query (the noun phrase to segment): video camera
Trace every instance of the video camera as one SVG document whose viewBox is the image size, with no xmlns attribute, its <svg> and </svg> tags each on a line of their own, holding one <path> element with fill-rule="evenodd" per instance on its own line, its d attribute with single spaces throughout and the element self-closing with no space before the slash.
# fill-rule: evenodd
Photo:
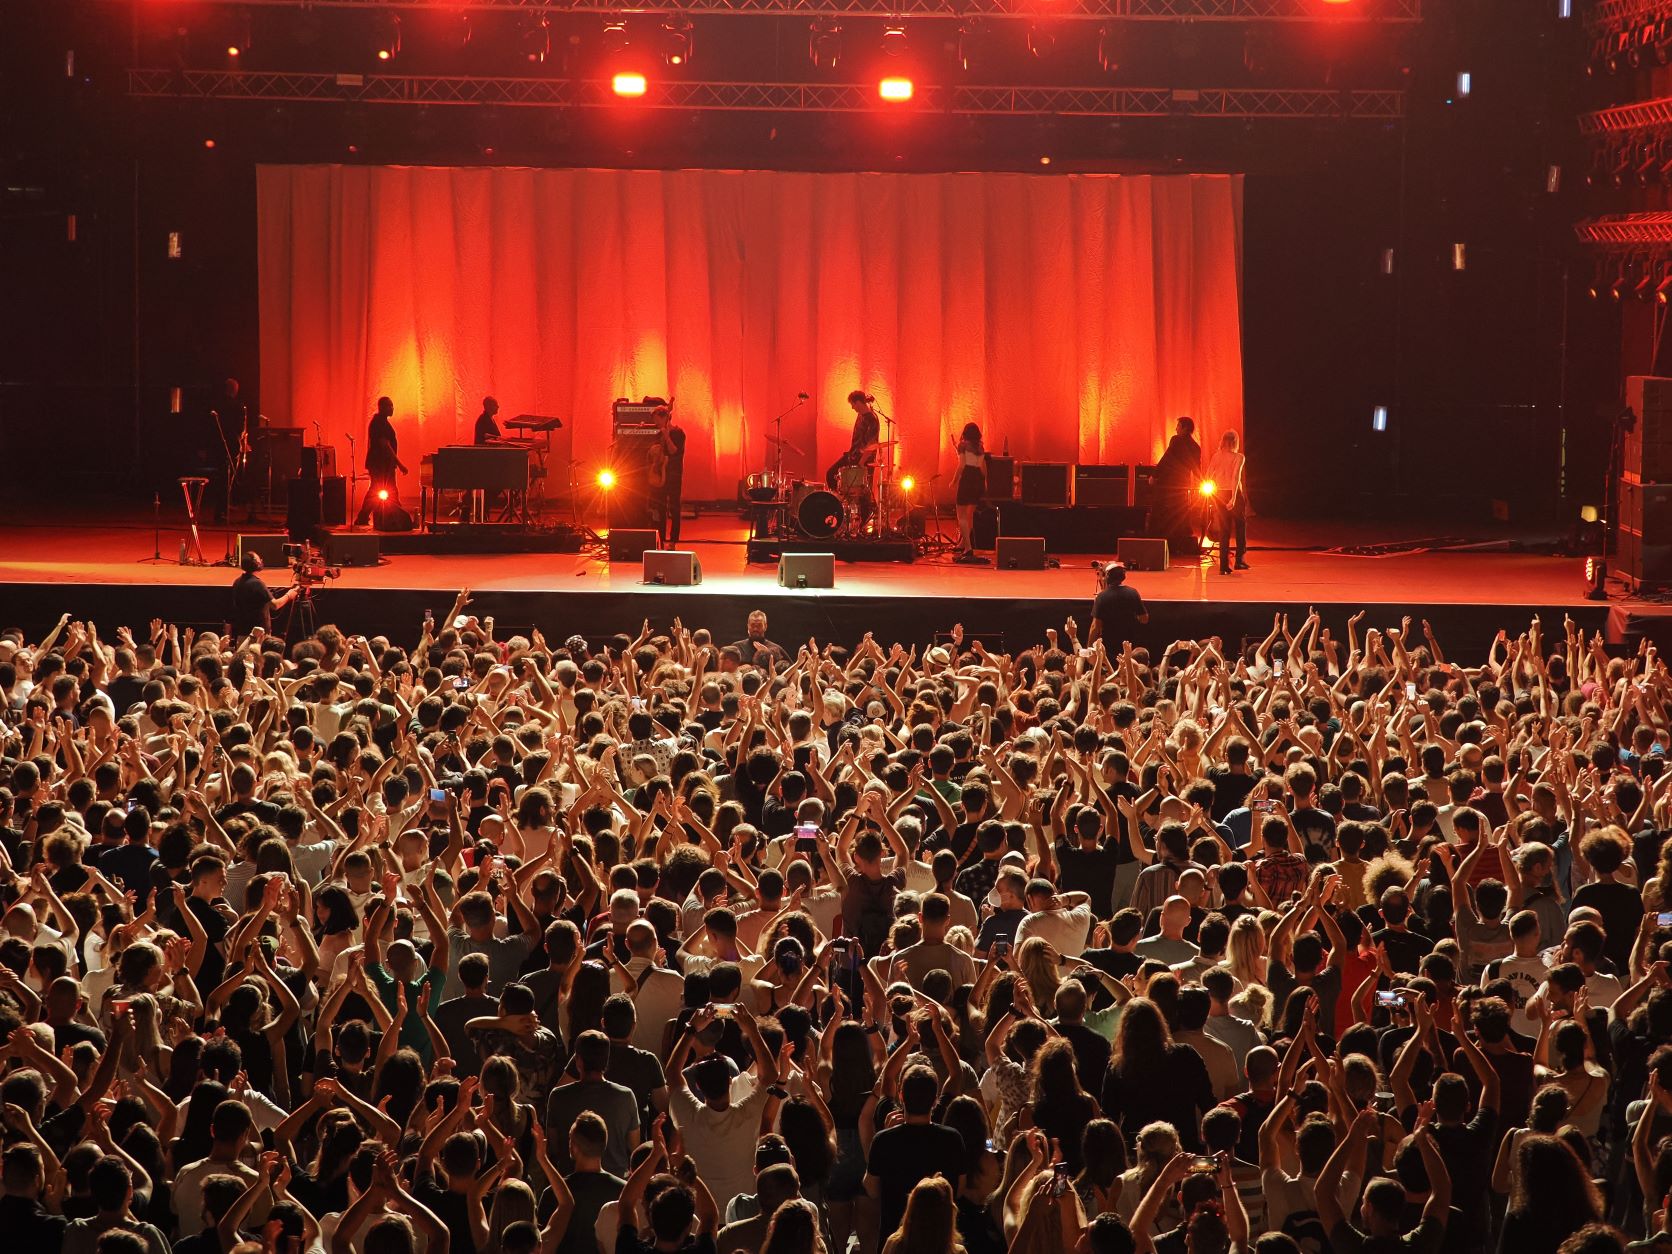
<svg viewBox="0 0 1672 1254">
<path fill-rule="evenodd" d="M 322 585 L 325 581 L 340 578 L 341 568 L 328 565 L 317 547 L 309 542 L 284 544 L 283 552 L 292 572 L 294 584 L 305 590 Z"/>
</svg>

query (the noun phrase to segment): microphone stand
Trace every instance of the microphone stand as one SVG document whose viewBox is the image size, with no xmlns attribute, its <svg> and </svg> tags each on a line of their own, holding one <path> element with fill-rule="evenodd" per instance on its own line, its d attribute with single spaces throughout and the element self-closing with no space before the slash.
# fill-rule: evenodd
<svg viewBox="0 0 1672 1254">
<path fill-rule="evenodd" d="M 890 529 L 888 522 L 894 503 L 893 487 L 895 476 L 894 460 L 896 451 L 894 436 L 895 420 L 872 401 L 871 405 L 873 412 L 885 423 L 887 440 L 885 445 L 886 451 L 882 468 L 885 473 L 877 494 L 879 498 L 886 496 L 886 505 L 881 499 L 878 503 L 879 525 L 879 537 L 883 529 Z"/>
<path fill-rule="evenodd" d="M 350 487 L 347 511 L 347 530 L 353 532 L 358 530 L 358 507 L 356 503 L 358 475 L 358 463 L 355 448 L 355 438 L 351 432 L 346 435 L 350 450 Z"/>
<path fill-rule="evenodd" d="M 781 488 L 783 475 L 784 444 L 782 438 L 782 424 L 785 419 L 807 402 L 809 398 L 806 393 L 798 394 L 797 401 L 771 421 L 775 431 L 775 463 L 774 467 L 775 487 Z"/>
</svg>

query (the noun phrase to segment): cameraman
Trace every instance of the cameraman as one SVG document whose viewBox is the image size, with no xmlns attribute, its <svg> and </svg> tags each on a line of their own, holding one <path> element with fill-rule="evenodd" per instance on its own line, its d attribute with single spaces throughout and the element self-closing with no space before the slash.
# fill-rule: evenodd
<svg viewBox="0 0 1672 1254">
<path fill-rule="evenodd" d="M 242 558 L 242 573 L 233 584 L 233 607 L 230 619 L 231 632 L 235 640 L 247 637 L 258 627 L 267 632 L 271 632 L 273 611 L 287 606 L 299 594 L 300 586 L 295 584 L 276 599 L 260 576 L 264 563 L 258 552 L 246 551 Z"/>
</svg>

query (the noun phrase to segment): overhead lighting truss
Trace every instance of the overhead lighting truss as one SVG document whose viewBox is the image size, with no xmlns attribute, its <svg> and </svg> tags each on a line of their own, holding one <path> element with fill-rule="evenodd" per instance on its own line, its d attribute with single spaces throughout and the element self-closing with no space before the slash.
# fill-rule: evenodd
<svg viewBox="0 0 1672 1254">
<path fill-rule="evenodd" d="M 1579 124 L 1582 135 L 1597 137 L 1616 135 L 1629 132 L 1672 127 L 1672 96 L 1650 100 L 1635 102 L 1581 115 Z"/>
<path fill-rule="evenodd" d="M 1593 0 L 1584 6 L 1586 27 L 1598 33 L 1646 27 L 1672 16 L 1672 0 Z"/>
<path fill-rule="evenodd" d="M 1010 86 L 921 86 L 912 109 L 928 113 L 975 115 L 1260 119 L 1346 119 L 1387 122 L 1404 117 L 1405 96 L 1401 90 L 1089 88 Z M 138 69 L 129 71 L 129 96 L 156 99 L 428 105 L 486 105 L 544 107 L 624 107 L 607 79 L 522 78 L 483 76 L 379 75 Z M 877 109 L 876 84 L 797 84 L 652 80 L 648 94 L 630 107 L 723 112 L 869 112 Z"/>
<path fill-rule="evenodd" d="M 1576 236 L 1582 245 L 1602 251 L 1641 251 L 1646 249 L 1672 252 L 1672 211 L 1649 212 L 1600 216 L 1579 222 L 1575 227 Z"/>
<path fill-rule="evenodd" d="M 1333 4 L 1323 0 L 1070 0 L 1059 9 L 1053 5 L 1048 15 L 1052 21 L 1080 19 L 1153 21 L 1338 23 L 1413 23 L 1421 20 L 1422 0 L 1358 0 Z M 695 0 L 670 6 L 690 16 L 736 13 L 802 16 L 972 17 L 1038 19 L 1043 15 L 1037 0 Z M 240 8 L 339 9 L 377 11 L 392 9 L 444 9 L 451 14 L 463 11 L 508 11 L 553 14 L 623 14 L 657 10 L 643 0 L 200 0 Z"/>
</svg>

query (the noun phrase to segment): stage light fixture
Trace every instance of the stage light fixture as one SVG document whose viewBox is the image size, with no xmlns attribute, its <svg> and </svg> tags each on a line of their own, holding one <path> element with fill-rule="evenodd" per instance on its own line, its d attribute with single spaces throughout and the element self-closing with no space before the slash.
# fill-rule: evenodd
<svg viewBox="0 0 1672 1254">
<path fill-rule="evenodd" d="M 383 503 L 389 500 L 390 494 L 388 488 L 379 488 L 376 493 L 376 498 L 378 502 Z"/>
<path fill-rule="evenodd" d="M 915 490 L 916 484 L 914 477 L 907 475 L 900 480 L 900 487 L 902 491 L 909 493 Z"/>
<path fill-rule="evenodd" d="M 1388 407 L 1384 405 L 1377 405 L 1373 407 L 1372 422 L 1373 432 L 1382 433 L 1386 431 L 1388 418 Z"/>
<path fill-rule="evenodd" d="M 825 70 L 834 70 L 842 56 L 842 26 L 833 20 L 819 19 L 810 23 L 808 53 L 809 59 L 815 68 Z"/>
<path fill-rule="evenodd" d="M 1212 497 L 1217 491 L 1217 485 L 1212 479 L 1202 479 L 1198 485 L 1198 491 L 1201 496 L 1205 498 Z"/>
<path fill-rule="evenodd" d="M 1386 248 L 1381 251 L 1380 264 L 1380 272 L 1385 276 L 1390 276 L 1394 273 L 1395 259 L 1395 250 L 1391 248 Z"/>
<path fill-rule="evenodd" d="M 551 52 L 551 36 L 549 21 L 543 15 L 534 24 L 529 26 L 521 33 L 520 40 L 523 57 L 526 62 L 532 65 L 544 64 Z"/>
<path fill-rule="evenodd" d="M 669 66 L 676 67 L 688 64 L 691 58 L 693 43 L 693 25 L 688 17 L 680 15 L 665 20 L 661 26 L 659 36 L 663 60 Z"/>
<path fill-rule="evenodd" d="M 1595 556 L 1587 556 L 1583 565 L 1585 595 L 1586 600 L 1605 600 L 1607 596 L 1606 585 L 1608 569 L 1606 561 L 1602 558 Z"/>
<path fill-rule="evenodd" d="M 1565 20 L 1571 18 L 1573 14 L 1573 0 L 1557 0 L 1557 18 Z"/>
<path fill-rule="evenodd" d="M 1608 295 L 1616 301 L 1622 298 L 1628 286 L 1628 262 L 1622 261 L 1617 264 L 1613 278 L 1608 289 Z"/>
<path fill-rule="evenodd" d="M 1459 71 L 1456 76 L 1455 97 L 1460 100 L 1469 98 L 1472 93 L 1472 73 L 1468 71 Z"/>
<path fill-rule="evenodd" d="M 1556 194 L 1560 191 L 1562 179 L 1562 167 L 1558 164 L 1549 164 L 1547 168 L 1545 185 L 1547 194 Z"/>
<path fill-rule="evenodd" d="M 600 38 L 600 46 L 607 55 L 618 55 L 626 51 L 630 43 L 625 21 L 613 20 L 605 23 Z"/>
<path fill-rule="evenodd" d="M 170 387 L 169 412 L 173 415 L 179 415 L 183 410 L 183 389 L 179 386 Z"/>
<path fill-rule="evenodd" d="M 182 256 L 182 243 L 181 234 L 178 230 L 168 232 L 166 246 L 166 255 L 169 260 L 180 260 Z"/>
<path fill-rule="evenodd" d="M 1116 27 L 1105 23 L 1099 30 L 1097 53 L 1099 67 L 1104 73 L 1113 74 L 1118 72 L 1121 64 L 1120 45 L 1120 36 Z"/>
<path fill-rule="evenodd" d="M 882 100 L 893 103 L 909 102 L 914 96 L 914 83 L 910 78 L 901 76 L 890 76 L 879 80 L 878 93 Z"/>
<path fill-rule="evenodd" d="M 625 98 L 640 98 L 646 94 L 648 85 L 645 74 L 636 72 L 619 72 L 612 77 L 612 89 L 615 95 Z"/>
<path fill-rule="evenodd" d="M 1466 270 L 1466 243 L 1456 242 L 1451 246 L 1451 266 L 1454 271 L 1460 272 Z"/>
<path fill-rule="evenodd" d="M 212 138 L 206 138 L 203 142 L 203 147 L 207 150 L 211 150 L 215 149 L 217 145 L 215 140 Z"/>
<path fill-rule="evenodd" d="M 896 57 L 903 56 L 908 50 L 908 43 L 906 31 L 904 25 L 896 23 L 891 23 L 885 27 L 881 40 L 881 49 L 887 55 Z"/>
<path fill-rule="evenodd" d="M 229 59 L 237 61 L 252 47 L 251 18 L 246 11 L 236 16 L 234 33 L 229 36 L 225 51 Z"/>
<path fill-rule="evenodd" d="M 376 59 L 383 62 L 393 61 L 399 53 L 401 46 L 401 26 L 399 17 L 392 13 L 381 13 L 374 19 L 370 43 L 371 51 Z"/>
<path fill-rule="evenodd" d="M 460 12 L 451 19 L 449 41 L 454 50 L 463 51 L 471 45 L 474 37 L 474 25 L 469 12 Z"/>
<path fill-rule="evenodd" d="M 1661 276 L 1655 288 L 1654 296 L 1657 303 L 1663 306 L 1667 305 L 1672 299 L 1672 263 L 1662 265 Z"/>
<path fill-rule="evenodd" d="M 1053 27 L 1038 23 L 1030 23 L 1027 32 L 1027 47 L 1030 54 L 1036 59 L 1044 60 L 1052 56 L 1056 47 L 1056 33 Z"/>
<path fill-rule="evenodd" d="M 597 486 L 606 492 L 616 487 L 617 479 L 615 473 L 610 469 L 606 468 L 598 471 L 596 477 Z"/>
</svg>

